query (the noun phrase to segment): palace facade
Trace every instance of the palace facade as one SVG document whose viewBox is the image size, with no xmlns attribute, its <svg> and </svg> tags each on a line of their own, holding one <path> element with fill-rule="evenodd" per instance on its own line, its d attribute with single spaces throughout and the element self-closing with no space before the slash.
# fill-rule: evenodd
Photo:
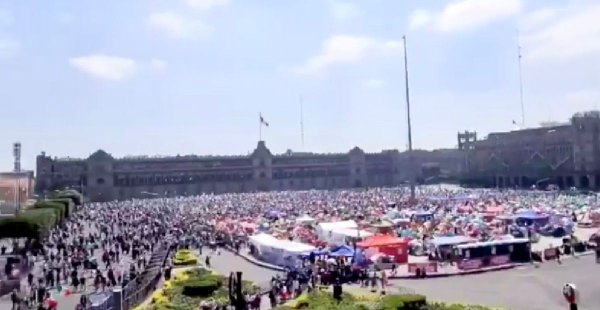
<svg viewBox="0 0 600 310">
<path fill-rule="evenodd" d="M 562 188 L 598 189 L 600 185 L 600 112 L 592 111 L 573 115 L 568 123 L 506 132 L 492 133 L 482 140 L 477 140 L 477 134 L 473 132 L 463 132 L 458 134 L 459 149 L 463 151 L 465 155 L 464 173 L 461 178 L 463 183 L 493 187 L 530 187 L 534 185 L 542 187 L 552 184 Z"/>
<path fill-rule="evenodd" d="M 279 190 L 298 190 L 396 186 L 408 183 L 414 170 L 416 179 L 423 181 L 441 176 L 457 176 L 460 172 L 465 159 L 459 150 L 413 151 L 413 163 L 416 169 L 412 169 L 408 153 L 391 150 L 378 153 L 366 153 L 357 146 L 347 153 L 333 154 L 296 153 L 290 151 L 275 155 L 267 148 L 264 141 L 260 141 L 253 152 L 246 156 L 207 156 L 137 157 L 115 158 L 103 150 L 98 150 L 86 159 L 64 159 L 52 158 L 43 152 L 37 158 L 36 193 L 42 195 L 48 191 L 70 187 L 80 189 L 93 201 L 124 200 L 134 198 L 196 195 L 206 193 L 246 192 Z"/>
</svg>

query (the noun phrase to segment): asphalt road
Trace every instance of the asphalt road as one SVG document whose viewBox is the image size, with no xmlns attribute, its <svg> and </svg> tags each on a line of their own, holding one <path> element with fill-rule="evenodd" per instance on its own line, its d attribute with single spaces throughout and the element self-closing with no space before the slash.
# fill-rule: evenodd
<svg viewBox="0 0 600 310">
<path fill-rule="evenodd" d="M 559 310 L 568 309 L 568 306 L 562 295 L 562 288 L 565 283 L 573 283 L 579 288 L 581 300 L 579 310 L 600 310 L 600 280 L 600 264 L 596 264 L 594 255 L 577 258 L 564 260 L 562 265 L 552 262 L 546 262 L 538 268 L 531 266 L 517 268 L 512 270 L 493 272 L 475 275 L 419 280 L 392 280 L 394 286 L 407 287 L 427 296 L 431 300 L 449 302 L 477 304 L 507 308 L 513 310 Z"/>
<path fill-rule="evenodd" d="M 230 272 L 243 271 L 242 279 L 252 281 L 263 288 L 268 287 L 271 278 L 279 273 L 273 270 L 257 266 L 236 255 L 233 253 L 225 250 L 221 250 L 220 255 L 212 254 L 205 246 L 201 260 L 203 264 L 207 254 L 210 253 L 211 259 L 211 268 L 223 275 L 229 275 Z"/>
</svg>

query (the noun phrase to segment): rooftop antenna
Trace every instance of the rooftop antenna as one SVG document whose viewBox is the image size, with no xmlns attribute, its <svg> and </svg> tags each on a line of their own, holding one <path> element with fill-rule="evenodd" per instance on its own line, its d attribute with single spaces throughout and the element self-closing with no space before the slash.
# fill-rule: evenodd
<svg viewBox="0 0 600 310">
<path fill-rule="evenodd" d="M 525 112 L 523 94 L 523 89 L 522 68 L 522 55 L 521 50 L 519 30 L 517 28 L 517 36 L 518 58 L 518 63 L 519 85 L 520 96 L 521 116 L 521 128 L 525 128 Z"/>
<path fill-rule="evenodd" d="M 408 143 L 409 159 L 410 167 L 409 171 L 410 177 L 410 197 L 411 201 L 415 201 L 415 184 L 414 161 L 412 143 L 412 138 L 411 115 L 410 111 L 409 88 L 408 63 L 407 56 L 407 50 L 406 35 L 403 36 L 404 54 L 405 83 L 406 99 L 407 118 L 408 138 Z"/>
</svg>

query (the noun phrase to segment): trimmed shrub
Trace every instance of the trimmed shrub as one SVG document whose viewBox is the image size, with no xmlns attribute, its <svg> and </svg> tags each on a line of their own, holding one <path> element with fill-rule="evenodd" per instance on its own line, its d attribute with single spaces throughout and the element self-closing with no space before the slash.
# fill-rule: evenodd
<svg viewBox="0 0 600 310">
<path fill-rule="evenodd" d="M 67 212 L 65 207 L 62 203 L 54 202 L 49 200 L 46 200 L 35 203 L 30 210 L 43 209 L 49 209 L 54 211 L 57 219 L 61 220 L 65 218 Z"/>
<path fill-rule="evenodd" d="M 8 218 L 0 220 L 0 239 L 5 238 L 23 238 L 34 239 L 39 238 L 40 234 L 39 227 L 33 224 L 29 221 L 23 218 Z"/>
<path fill-rule="evenodd" d="M 67 198 L 71 199 L 76 206 L 79 206 L 83 204 L 83 196 L 78 192 L 74 190 L 66 190 L 60 192 L 56 194 L 55 198 Z"/>
<path fill-rule="evenodd" d="M 222 284 L 219 278 L 215 276 L 210 275 L 196 280 L 189 280 L 182 284 L 183 287 L 182 294 L 191 297 L 207 297 L 213 294 L 216 290 L 220 288 Z"/>
<path fill-rule="evenodd" d="M 401 295 L 387 295 L 380 301 L 376 309 L 379 310 L 395 310 L 404 309 L 404 302 Z"/>
<path fill-rule="evenodd" d="M 191 251 L 187 250 L 180 250 L 175 253 L 175 256 L 173 262 L 174 265 L 177 266 L 196 265 L 198 263 L 198 259 L 196 255 L 194 255 Z"/>
<path fill-rule="evenodd" d="M 40 235 L 43 235 L 50 231 L 58 222 L 59 220 L 57 215 L 59 211 L 55 209 L 47 208 L 40 208 L 36 209 L 31 209 L 21 213 L 15 218 L 20 219 L 28 222 L 32 225 L 38 229 Z"/>
<path fill-rule="evenodd" d="M 377 309 L 382 310 L 416 310 L 421 309 L 427 305 L 425 296 L 416 294 L 408 294 L 406 295 L 388 295 L 384 297 L 380 302 Z"/>
<path fill-rule="evenodd" d="M 56 198 L 47 200 L 49 202 L 62 205 L 65 211 L 65 217 L 69 217 L 73 212 L 74 207 L 74 203 L 72 199 L 70 198 Z"/>
</svg>

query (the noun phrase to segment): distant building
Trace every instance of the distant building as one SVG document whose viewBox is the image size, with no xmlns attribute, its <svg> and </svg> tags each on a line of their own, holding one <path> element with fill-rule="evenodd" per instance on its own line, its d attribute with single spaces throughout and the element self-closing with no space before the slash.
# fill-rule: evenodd
<svg viewBox="0 0 600 310">
<path fill-rule="evenodd" d="M 533 185 L 542 186 L 553 184 L 563 188 L 576 187 L 586 189 L 597 189 L 600 184 L 600 112 L 595 111 L 574 114 L 569 123 L 546 124 L 542 127 L 490 134 L 484 140 L 477 140 L 476 133 L 469 132 L 458 133 L 459 147 L 465 154 L 464 172 L 461 178 L 463 183 L 468 184 L 496 187 L 529 187 Z"/>
<path fill-rule="evenodd" d="M 291 151 L 278 155 L 273 155 L 261 140 L 254 151 L 248 156 L 192 156 L 114 158 L 104 151 L 99 150 L 86 159 L 60 159 L 52 158 L 43 153 L 37 157 L 36 192 L 41 195 L 49 191 L 68 187 L 83 190 L 84 194 L 93 201 L 121 200 L 157 196 L 184 196 L 208 193 L 245 192 L 279 190 L 298 190 L 394 186 L 410 182 L 410 163 L 408 153 L 391 150 L 378 153 L 366 153 L 357 146 L 347 153 L 331 154 L 295 153 Z M 455 177 L 460 173 L 464 158 L 461 152 L 452 149 L 448 150 L 425 151 L 414 150 L 415 172 L 417 179 L 423 181 L 440 176 Z"/>
</svg>

